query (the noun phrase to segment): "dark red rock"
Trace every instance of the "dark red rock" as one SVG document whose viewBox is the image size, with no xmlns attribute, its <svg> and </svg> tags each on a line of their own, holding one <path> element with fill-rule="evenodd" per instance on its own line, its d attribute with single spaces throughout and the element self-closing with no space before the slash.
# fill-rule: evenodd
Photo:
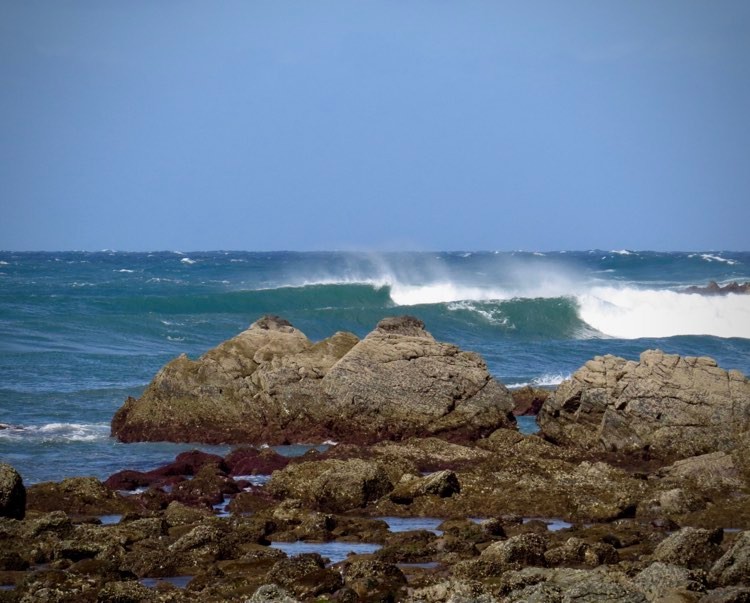
<svg viewBox="0 0 750 603">
<path fill-rule="evenodd" d="M 289 459 L 279 454 L 270 448 L 260 449 L 252 447 L 244 447 L 233 450 L 224 460 L 229 470 L 229 475 L 270 475 L 273 471 L 284 468 L 289 463 Z"/>
<path fill-rule="evenodd" d="M 514 404 L 513 414 L 516 416 L 536 416 L 551 392 L 544 389 L 534 388 L 529 385 L 511 392 Z"/>
</svg>

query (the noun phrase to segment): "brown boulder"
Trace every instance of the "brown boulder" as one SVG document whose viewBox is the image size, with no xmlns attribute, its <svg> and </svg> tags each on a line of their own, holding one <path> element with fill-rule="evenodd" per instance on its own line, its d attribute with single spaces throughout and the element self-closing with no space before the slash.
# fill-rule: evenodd
<svg viewBox="0 0 750 603">
<path fill-rule="evenodd" d="M 320 379 L 358 340 L 351 333 L 339 333 L 315 345 L 303 333 L 284 320 L 277 317 L 266 316 L 257 321 L 242 333 L 212 349 L 195 361 L 182 355 L 161 369 L 139 399 L 129 398 L 113 417 L 112 434 L 122 441 L 174 441 L 284 443 L 288 438 L 303 440 L 312 434 L 318 421 L 309 414 L 321 401 Z"/>
<path fill-rule="evenodd" d="M 26 491 L 20 474 L 11 466 L 4 463 L 0 463 L 0 517 L 7 517 L 15 519 L 23 519 L 25 515 L 26 501 Z"/>
<path fill-rule="evenodd" d="M 297 498 L 312 506 L 322 510 L 336 513 L 363 507 L 387 494 L 393 487 L 385 469 L 377 463 L 358 459 L 344 461 L 332 459 L 292 464 L 280 471 L 275 472 L 266 486 L 267 491 L 276 498 Z"/>
<path fill-rule="evenodd" d="M 731 452 L 750 429 L 750 381 L 739 372 L 722 370 L 711 358 L 680 357 L 656 350 L 643 352 L 638 363 L 610 355 L 597 357 L 587 363 L 568 380 L 562 383 L 542 407 L 538 419 L 542 435 L 548 440 L 589 450 L 634 453 L 667 458 L 684 458 L 717 451 Z"/>
<path fill-rule="evenodd" d="M 364 440 L 398 439 L 412 435 L 440 435 L 444 437 L 473 439 L 490 433 L 498 427 L 514 427 L 515 421 L 512 415 L 513 403 L 510 392 L 491 377 L 482 358 L 477 354 L 463 351 L 451 344 L 437 342 L 424 328 L 424 323 L 414 318 L 406 316 L 385 318 L 376 328 L 346 354 L 325 376 L 322 384 L 329 401 L 330 424 L 335 432 L 356 433 Z"/>
<path fill-rule="evenodd" d="M 129 500 L 115 493 L 94 477 L 67 478 L 60 482 L 44 482 L 30 486 L 27 491 L 27 509 L 46 512 L 61 511 L 75 515 L 89 515 L 120 514 L 134 510 L 134 504 Z"/>
</svg>

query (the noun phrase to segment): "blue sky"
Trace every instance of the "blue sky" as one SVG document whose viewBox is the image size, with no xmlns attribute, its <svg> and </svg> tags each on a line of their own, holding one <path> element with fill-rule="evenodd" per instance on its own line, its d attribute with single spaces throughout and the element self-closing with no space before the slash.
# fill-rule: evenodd
<svg viewBox="0 0 750 603">
<path fill-rule="evenodd" d="M 119 249 L 123 250 L 514 249 L 750 249 L 750 2 L 673 0 L 492 2 L 464 1 L 138 1 L 0 0 L 0 250 Z"/>
</svg>

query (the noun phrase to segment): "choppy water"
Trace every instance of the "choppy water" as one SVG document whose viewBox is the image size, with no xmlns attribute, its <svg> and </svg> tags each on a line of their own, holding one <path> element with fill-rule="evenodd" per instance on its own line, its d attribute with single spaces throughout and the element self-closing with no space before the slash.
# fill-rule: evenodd
<svg viewBox="0 0 750 603">
<path fill-rule="evenodd" d="M 724 367 L 750 373 L 750 296 L 733 295 L 714 297 L 683 293 L 686 286 L 750 280 L 750 252 L 660 253 L 598 250 L 550 253 L 259 253 L 253 252 L 161 253 L 22 253 L 0 252 L 0 422 L 14 427 L 0 430 L 0 459 L 15 465 L 29 483 L 75 475 L 105 476 L 124 467 L 146 469 L 167 461 L 189 446 L 169 444 L 121 444 L 109 439 L 109 420 L 128 395 L 137 396 L 163 364 L 182 352 L 194 357 L 244 329 L 264 313 L 280 314 L 316 341 L 344 329 L 363 337 L 383 316 L 408 313 L 421 318 L 435 337 L 483 354 L 493 375 L 511 387 L 527 383 L 554 386 L 594 355 L 608 353 L 635 359 L 642 350 L 655 347 L 680 354 L 713 356 Z"/>
</svg>

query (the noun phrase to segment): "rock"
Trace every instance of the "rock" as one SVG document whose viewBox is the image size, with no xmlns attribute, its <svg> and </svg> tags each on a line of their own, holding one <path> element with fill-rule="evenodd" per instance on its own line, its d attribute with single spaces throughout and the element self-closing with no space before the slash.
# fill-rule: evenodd
<svg viewBox="0 0 750 603">
<path fill-rule="evenodd" d="M 704 287 L 694 286 L 688 287 L 683 290 L 684 293 L 707 295 L 725 295 L 730 293 L 739 294 L 746 294 L 750 293 L 750 282 L 740 283 L 736 281 L 731 282 L 721 287 L 716 281 L 710 281 L 708 285 Z"/>
<path fill-rule="evenodd" d="M 444 498 L 460 492 L 460 484 L 455 472 L 448 470 L 444 470 L 426 476 L 420 477 L 407 474 L 404 475 L 389 496 L 392 501 L 401 504 L 411 504 L 415 498 L 428 495 L 432 495 Z"/>
<path fill-rule="evenodd" d="M 412 590 L 409 599 L 409 603 L 499 603 L 497 599 L 489 593 L 481 583 L 471 580 L 450 579 Z"/>
<path fill-rule="evenodd" d="M 610 544 L 601 542 L 590 544 L 580 538 L 570 537 L 562 546 L 549 549 L 544 553 L 544 558 L 547 564 L 551 566 L 560 565 L 581 565 L 583 564 L 595 567 L 602 564 L 616 564 L 619 560 L 619 556 L 615 548 Z"/>
<path fill-rule="evenodd" d="M 290 441 L 321 441 L 334 435 L 322 429 L 317 415 L 323 400 L 320 379 L 358 340 L 351 333 L 339 333 L 317 344 L 310 342 L 304 334 L 279 317 L 265 316 L 235 337 L 221 344 L 194 361 L 183 355 L 169 363 L 161 369 L 139 399 L 129 398 L 113 417 L 112 434 L 122 441 L 178 441 L 268 443 L 272 444 Z"/>
<path fill-rule="evenodd" d="M 5 463 L 0 463 L 0 517 L 7 517 L 15 519 L 23 519 L 25 515 L 26 505 L 26 491 L 21 476 L 13 467 Z"/>
<path fill-rule="evenodd" d="M 291 464 L 281 471 L 275 472 L 266 486 L 269 493 L 276 498 L 298 498 L 321 510 L 336 513 L 363 507 L 387 494 L 393 488 L 386 472 L 378 463 L 355 459 L 344 461 L 332 459 L 328 460 Z"/>
<path fill-rule="evenodd" d="M 179 441 L 266 443 L 273 444 L 331 439 L 343 442 L 369 443 L 382 439 L 432 434 L 455 439 L 471 439 L 485 435 L 499 427 L 514 427 L 512 398 L 508 390 L 489 375 L 485 363 L 476 353 L 464 352 L 449 344 L 436 342 L 419 320 L 408 317 L 385 318 L 361 343 L 353 334 L 341 333 L 314 345 L 304 334 L 279 317 L 263 317 L 246 330 L 193 361 L 182 355 L 161 369 L 139 399 L 129 398 L 112 419 L 112 434 L 122 441 L 164 440 Z"/>
<path fill-rule="evenodd" d="M 324 559 L 318 553 L 308 553 L 277 561 L 266 576 L 268 580 L 288 589 L 300 598 L 315 597 L 327 593 L 336 592 L 342 585 L 342 578 L 339 572 L 325 567 Z"/>
<path fill-rule="evenodd" d="M 722 554 L 721 544 L 723 537 L 723 530 L 710 530 L 686 527 L 664 539 L 656 548 L 653 555 L 654 560 L 681 566 L 691 569 L 698 569 L 709 570 L 713 564 Z"/>
<path fill-rule="evenodd" d="M 525 568 L 518 571 L 509 571 L 501 576 L 501 590 L 508 595 L 503 599 L 503 603 L 597 603 L 605 601 L 623 603 L 646 603 L 647 598 L 623 575 L 603 567 L 596 570 Z"/>
<path fill-rule="evenodd" d="M 159 600 L 155 591 L 144 586 L 136 581 L 126 581 L 124 582 L 111 582 L 105 585 L 99 592 L 96 599 L 97 603 L 145 603 Z"/>
<path fill-rule="evenodd" d="M 432 532 L 425 530 L 414 530 L 395 533 L 388 537 L 385 544 L 376 554 L 380 560 L 392 563 L 412 563 L 426 561 L 432 559 L 437 549 L 435 543 L 437 536 Z"/>
<path fill-rule="evenodd" d="M 275 584 L 271 584 L 269 585 L 264 585 L 258 588 L 253 595 L 246 603 L 300 603 L 298 599 L 292 597 L 287 590 Z"/>
<path fill-rule="evenodd" d="M 690 457 L 717 451 L 731 452 L 738 444 L 743 433 L 750 430 L 750 381 L 739 372 L 722 370 L 711 358 L 682 357 L 652 350 L 642 353 L 638 363 L 609 355 L 599 356 L 588 362 L 568 380 L 562 383 L 542 407 L 538 419 L 543 437 L 556 443 L 592 450 L 634 453 L 673 459 Z"/>
<path fill-rule="evenodd" d="M 700 599 L 698 603 L 750 603 L 750 587 L 729 587 L 725 588 L 720 588 L 707 592 L 705 596 Z"/>
<path fill-rule="evenodd" d="M 179 482 L 172 490 L 171 497 L 186 504 L 209 506 L 223 502 L 225 495 L 233 495 L 240 491 L 238 484 L 231 478 L 222 473 L 216 465 L 204 465 L 193 479 Z"/>
<path fill-rule="evenodd" d="M 274 471 L 285 468 L 290 459 L 279 454 L 271 448 L 258 449 L 253 447 L 242 447 L 234 450 L 226 456 L 225 461 L 229 469 L 229 473 L 233 476 L 242 475 L 270 475 Z"/>
<path fill-rule="evenodd" d="M 732 545 L 722 557 L 718 559 L 711 569 L 710 576 L 711 582 L 721 587 L 741 584 L 750 585 L 750 531 L 744 531 L 739 534 Z"/>
<path fill-rule="evenodd" d="M 206 509 L 196 508 L 187 506 L 177 501 L 172 501 L 164 511 L 164 519 L 169 527 L 189 525 L 197 523 L 212 516 L 211 512 Z"/>
<path fill-rule="evenodd" d="M 513 414 L 516 416 L 534 416 L 538 414 L 543 404 L 551 393 L 548 389 L 534 388 L 530 386 L 526 386 L 518 389 L 512 390 L 512 396 L 514 404 Z"/>
<path fill-rule="evenodd" d="M 48 512 L 60 510 L 72 515 L 89 515 L 122 514 L 135 509 L 133 502 L 115 493 L 94 477 L 78 477 L 65 479 L 61 482 L 44 482 L 30 486 L 27 491 L 27 509 L 37 511 Z"/>
<path fill-rule="evenodd" d="M 659 562 L 654 562 L 638 574 L 634 579 L 635 586 L 646 595 L 649 601 L 656 601 L 666 596 L 673 591 L 679 590 L 695 592 L 701 592 L 706 589 L 698 573 L 681 566 Z"/>
<path fill-rule="evenodd" d="M 494 543 L 481 552 L 482 559 L 490 559 L 498 562 L 506 569 L 516 569 L 526 566 L 546 566 L 545 554 L 548 544 L 547 538 L 538 534 L 529 533 L 513 537 L 507 540 Z"/>
<path fill-rule="evenodd" d="M 383 319 L 376 328 L 346 354 L 325 376 L 322 383 L 330 405 L 329 417 L 332 430 L 341 433 L 357 433 L 361 442 L 403 438 L 413 435 L 439 434 L 444 437 L 473 439 L 490 433 L 498 427 L 514 427 L 515 421 L 512 416 L 513 402 L 510 392 L 490 376 L 484 362 L 478 354 L 462 351 L 454 345 L 437 342 L 424 328 L 424 324 L 415 318 L 404 316 Z"/>
<path fill-rule="evenodd" d="M 407 581 L 402 571 L 395 565 L 377 560 L 356 559 L 343 563 L 342 572 L 345 585 L 355 591 L 361 600 L 372 601 L 398 600 L 400 594 Z"/>
</svg>

